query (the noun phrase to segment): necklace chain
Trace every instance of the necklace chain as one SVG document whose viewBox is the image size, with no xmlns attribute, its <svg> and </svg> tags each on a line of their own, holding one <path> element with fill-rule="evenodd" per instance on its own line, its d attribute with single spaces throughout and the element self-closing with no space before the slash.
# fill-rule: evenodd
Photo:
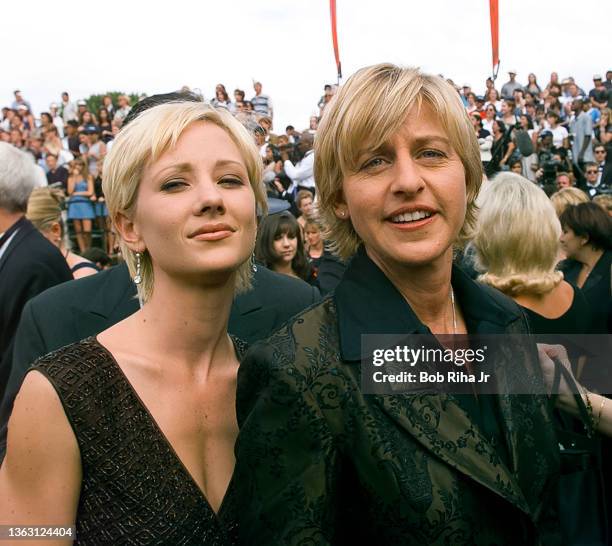
<svg viewBox="0 0 612 546">
<path fill-rule="evenodd" d="M 451 284 L 450 291 L 450 296 L 452 308 L 453 328 L 453 334 L 457 334 L 457 321 L 456 317 L 455 298 L 454 291 Z"/>
</svg>

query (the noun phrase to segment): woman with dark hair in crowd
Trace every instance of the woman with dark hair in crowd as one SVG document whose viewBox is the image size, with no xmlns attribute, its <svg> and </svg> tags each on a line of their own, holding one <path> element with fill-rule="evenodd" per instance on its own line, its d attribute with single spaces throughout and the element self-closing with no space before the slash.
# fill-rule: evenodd
<svg viewBox="0 0 612 546">
<path fill-rule="evenodd" d="M 505 123 L 501 120 L 495 120 L 492 125 L 493 131 L 493 144 L 491 150 L 491 159 L 485 172 L 489 178 L 501 170 L 505 167 L 515 147 L 511 137 L 512 128 L 507 129 Z"/>
<path fill-rule="evenodd" d="M 108 213 L 108 210 L 102 184 L 102 171 L 104 158 L 102 158 L 99 164 L 99 171 L 94 180 L 94 193 L 95 197 L 94 208 L 97 227 L 103 234 L 102 245 L 107 254 L 113 254 L 116 250 L 115 234 L 112 228 L 112 223 Z"/>
<path fill-rule="evenodd" d="M 397 342 L 381 338 L 379 347 L 390 348 L 396 343 L 423 343 L 398 336 L 423 333 L 434 344 L 449 333 L 528 334 L 528 324 L 520 307 L 496 290 L 476 283 L 453 264 L 454 245 L 467 237 L 475 221 L 475 199 L 483 179 L 479 151 L 472 124 L 456 90 L 440 77 L 381 63 L 353 73 L 326 109 L 316 138 L 314 171 L 319 210 L 327 230 L 327 239 L 341 258 L 352 258 L 333 295 L 296 316 L 263 343 L 253 346 L 239 369 L 237 407 L 240 432 L 236 447 L 236 502 L 241 516 L 237 530 L 245 544 L 301 545 L 375 544 L 379 546 L 442 544 L 539 544 L 548 530 L 552 495 L 558 472 L 558 448 L 545 396 L 486 396 L 477 389 L 453 396 L 431 384 L 412 386 L 395 384 L 381 390 L 362 391 L 361 374 L 374 378 L 365 367 L 372 354 L 361 346 L 365 334 L 395 334 Z M 526 336 L 510 350 L 496 352 L 495 365 L 503 373 L 535 381 L 544 390 L 536 345 Z M 403 361 L 391 370 L 414 370 Z"/>
<path fill-rule="evenodd" d="M 479 212 L 476 227 L 471 244 L 476 251 L 477 269 L 483 272 L 479 280 L 499 290 L 513 299 L 524 308 L 529 318 L 532 332 L 538 334 L 579 334 L 590 333 L 590 308 L 582 292 L 563 280 L 563 274 L 555 269 L 558 261 L 561 225 L 551 202 L 542 189 L 525 178 L 511 173 L 501 173 L 484 186 L 478 198 Z"/>
<path fill-rule="evenodd" d="M 562 249 L 568 258 L 559 266 L 567 281 L 582 289 L 593 311 L 592 333 L 612 333 L 612 317 L 610 316 L 612 251 L 612 218 L 597 204 L 589 202 L 566 207 L 560 217 L 562 232 L 560 239 Z"/>
<path fill-rule="evenodd" d="M 276 272 L 299 278 L 308 282 L 312 281 L 311 270 L 305 253 L 300 226 L 294 216 L 288 212 L 273 214 L 263 219 L 259 225 L 256 249 L 256 257 L 263 265 Z"/>
<path fill-rule="evenodd" d="M 67 183 L 68 209 L 67 218 L 73 222 L 74 230 L 80 252 L 82 252 L 91 246 L 92 222 L 95 217 L 94 206 L 92 198 L 94 197 L 94 187 L 93 178 L 88 172 L 85 162 L 80 158 L 72 161 L 69 168 L 69 175 Z"/>
<path fill-rule="evenodd" d="M 261 164 L 250 133 L 227 112 L 202 103 L 184 102 L 159 105 L 139 114 L 119 134 L 105 164 L 104 190 L 112 218 L 121 237 L 122 254 L 137 286 L 142 308 L 96 336 L 63 348 L 37 361 L 27 375 L 16 400 L 8 430 L 7 454 L 0 471 L 0 524 L 76 526 L 76 536 L 64 537 L 61 543 L 97 544 L 232 545 L 236 514 L 233 509 L 234 443 L 238 432 L 235 410 L 236 374 L 246 346 L 226 333 L 235 292 L 249 290 L 253 268 L 251 259 L 256 237 L 256 208 L 266 212 L 266 200 L 260 184 Z"/>
<path fill-rule="evenodd" d="M 98 270 L 94 263 L 72 252 L 66 247 L 65 240 L 66 231 L 62 218 L 62 208 L 64 197 L 62 190 L 45 187 L 33 190 L 28 200 L 26 216 L 32 223 L 49 241 L 60 249 L 75 279 L 95 274 Z"/>
<path fill-rule="evenodd" d="M 494 107 L 496 111 L 500 111 L 502 103 L 500 98 L 499 93 L 493 86 L 492 88 L 488 89 L 485 95 L 485 108 L 490 105 Z"/>
<path fill-rule="evenodd" d="M 28 132 L 28 133 L 36 128 L 35 120 L 33 115 L 28 106 L 21 104 L 18 108 L 19 117 L 21 118 L 23 126 L 23 130 Z"/>
<path fill-rule="evenodd" d="M 88 136 L 88 148 L 86 154 L 88 172 L 95 178 L 100 172 L 99 164 L 103 159 L 106 153 L 106 146 L 100 138 L 100 128 L 96 126 L 91 126 L 86 132 Z"/>
<path fill-rule="evenodd" d="M 211 105 L 215 107 L 221 107 L 226 108 L 230 111 L 232 108 L 231 101 L 224 85 L 222 84 L 218 84 L 215 89 L 215 97 L 211 101 Z"/>
<path fill-rule="evenodd" d="M 283 170 L 283 164 L 277 147 L 271 144 L 268 144 L 265 149 L 265 156 L 263 159 L 264 166 L 263 177 L 263 181 L 272 191 L 273 181 Z"/>
<path fill-rule="evenodd" d="M 485 107 L 485 116 L 482 121 L 484 129 L 488 131 L 492 134 L 493 132 L 493 123 L 497 118 L 497 111 L 494 105 L 490 104 Z"/>
<path fill-rule="evenodd" d="M 50 113 L 46 112 L 42 112 L 40 115 L 41 127 L 41 129 L 46 130 L 47 130 L 54 125 L 53 123 L 53 119 Z"/>
<path fill-rule="evenodd" d="M 97 121 L 95 116 L 90 112 L 86 109 L 79 117 L 79 130 L 81 131 L 87 128 L 88 126 L 97 125 Z"/>
<path fill-rule="evenodd" d="M 536 176 L 538 156 L 536 152 L 537 148 L 537 143 L 538 133 L 534 128 L 533 120 L 528 114 L 522 113 L 518 117 L 521 130 L 526 132 L 530 138 L 533 146 L 532 154 L 526 155 L 521 151 L 521 156 L 519 160 L 521 162 L 522 168 L 518 174 L 521 174 L 534 183 L 536 180 Z M 521 150 L 521 148 L 518 144 L 516 136 L 513 140 L 516 146 Z"/>
<path fill-rule="evenodd" d="M 542 92 L 542 90 L 537 81 L 536 75 L 533 73 L 528 73 L 528 79 L 526 87 L 525 85 L 525 90 L 531 93 L 535 96 L 539 98 L 539 97 Z"/>
<path fill-rule="evenodd" d="M 489 131 L 483 128 L 482 117 L 476 112 L 469 115 L 473 123 L 479 146 L 481 162 L 483 167 L 483 170 L 486 171 L 491 160 L 491 150 L 493 143 L 493 136 Z"/>
<path fill-rule="evenodd" d="M 98 110 L 98 114 L 99 128 L 101 137 L 101 141 L 106 144 L 113 139 L 112 123 L 112 119 L 110 114 L 108 110 L 104 107 L 100 107 Z"/>
</svg>

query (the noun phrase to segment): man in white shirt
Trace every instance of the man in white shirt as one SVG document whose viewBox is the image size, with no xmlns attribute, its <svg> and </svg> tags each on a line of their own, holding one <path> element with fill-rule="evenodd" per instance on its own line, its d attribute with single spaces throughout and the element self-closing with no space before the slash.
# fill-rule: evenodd
<svg viewBox="0 0 612 546">
<path fill-rule="evenodd" d="M 18 110 L 19 106 L 26 106 L 29 111 L 32 112 L 31 106 L 29 102 L 23 98 L 20 90 L 15 90 L 14 93 L 15 99 L 10 107 L 14 110 Z"/>
<path fill-rule="evenodd" d="M 287 192 L 296 194 L 299 189 L 307 189 L 314 194 L 315 190 L 315 182 L 313 169 L 314 161 L 314 152 L 313 148 L 314 142 L 314 136 L 306 130 L 300 136 L 299 142 L 296 147 L 301 159 L 295 166 L 289 159 L 289 155 L 287 149 L 282 149 L 281 154 L 284 170 L 288 177 L 292 180 L 292 185 L 288 188 Z"/>
<path fill-rule="evenodd" d="M 130 112 L 131 108 L 129 104 L 129 97 L 126 95 L 119 95 L 118 101 L 119 107 L 115 114 L 113 119 L 117 122 L 122 124 L 124 120 Z"/>
<path fill-rule="evenodd" d="M 61 114 L 63 119 L 64 124 L 71 120 L 77 120 L 77 110 L 75 105 L 72 101 L 71 103 L 68 92 L 62 92 Z"/>
<path fill-rule="evenodd" d="M 512 99 L 514 95 L 514 89 L 522 89 L 523 87 L 521 84 L 515 81 L 516 76 L 517 72 L 513 69 L 508 72 L 510 80 L 503 85 L 501 90 L 501 94 L 503 99 Z"/>
<path fill-rule="evenodd" d="M 254 82 L 253 88 L 254 86 L 255 95 L 250 102 L 252 103 L 254 111 L 259 115 L 269 116 L 267 117 L 273 118 L 273 111 L 272 102 L 269 96 L 262 93 L 262 84 L 259 82 Z"/>
<path fill-rule="evenodd" d="M 580 171 L 584 171 L 584 163 L 592 162 L 594 159 L 591 143 L 593 132 L 592 121 L 590 116 L 583 111 L 583 103 L 582 99 L 577 99 L 572 102 L 572 108 L 574 115 L 570 123 L 570 131 L 573 136 L 572 149 L 573 162 L 578 167 Z"/>
</svg>

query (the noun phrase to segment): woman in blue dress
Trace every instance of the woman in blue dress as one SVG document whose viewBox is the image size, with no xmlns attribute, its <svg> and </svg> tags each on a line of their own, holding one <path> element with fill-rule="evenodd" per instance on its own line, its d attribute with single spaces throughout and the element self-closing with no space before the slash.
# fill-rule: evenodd
<svg viewBox="0 0 612 546">
<path fill-rule="evenodd" d="M 77 159 L 72 162 L 67 185 L 68 193 L 68 219 L 73 221 L 74 228 L 79 249 L 81 253 L 91 246 L 92 221 L 95 217 L 94 205 L 92 201 L 94 194 L 94 186 L 93 179 L 88 173 L 85 165 L 82 161 Z"/>
</svg>

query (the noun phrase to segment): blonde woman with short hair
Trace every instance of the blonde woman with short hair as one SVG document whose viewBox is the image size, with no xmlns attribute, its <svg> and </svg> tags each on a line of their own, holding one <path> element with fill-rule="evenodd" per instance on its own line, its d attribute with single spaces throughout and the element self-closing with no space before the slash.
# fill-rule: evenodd
<svg viewBox="0 0 612 546">
<path fill-rule="evenodd" d="M 557 191 L 551 195 L 550 200 L 558 217 L 560 217 L 566 208 L 571 205 L 575 205 L 589 201 L 588 195 L 580 189 L 575 187 L 567 187 Z"/>
<path fill-rule="evenodd" d="M 62 190 L 43 187 L 33 190 L 28 200 L 26 216 L 39 231 L 53 244 L 58 247 L 65 259 L 75 279 L 95 274 L 99 271 L 94 263 L 70 251 L 65 244 L 65 229 L 62 217 L 62 206 L 64 202 L 64 195 Z"/>
<path fill-rule="evenodd" d="M 591 314 L 587 301 L 581 291 L 563 280 L 563 273 L 556 270 L 560 246 L 561 226 L 553 206 L 544 191 L 522 176 L 512 173 L 502 173 L 483 187 L 478 199 L 479 213 L 472 244 L 476 252 L 477 269 L 484 271 L 478 280 L 499 290 L 513 299 L 524 308 L 528 316 L 532 332 L 536 334 L 588 334 Z"/>
<path fill-rule="evenodd" d="M 593 197 L 593 202 L 597 204 L 603 208 L 608 214 L 608 215 L 612 216 L 612 194 L 600 194 Z"/>
<path fill-rule="evenodd" d="M 362 359 L 368 359 L 361 346 L 363 334 L 433 334 L 437 336 L 483 332 L 515 335 L 529 332 L 524 314 L 514 302 L 495 290 L 478 284 L 453 265 L 453 250 L 470 232 L 476 217 L 476 199 L 482 180 L 480 153 L 473 127 L 456 90 L 440 77 L 390 64 L 380 64 L 359 70 L 350 77 L 327 106 L 317 133 L 314 166 L 319 212 L 326 226 L 326 238 L 339 256 L 351 260 L 333 295 L 298 315 L 261 345 L 255 345 L 239 368 L 237 406 L 240 432 L 237 444 L 236 497 L 241 518 L 238 532 L 244 544 L 289 545 L 375 544 L 379 546 L 438 544 L 536 544 L 550 500 L 547 490 L 556 476 L 558 449 L 544 397 L 523 396 L 519 405 L 509 397 L 467 395 L 455 398 L 420 385 L 412 396 L 399 386 L 392 394 L 364 394 L 361 385 Z M 536 345 L 531 342 L 515 345 L 495 364 L 538 381 L 539 365 Z"/>
<path fill-rule="evenodd" d="M 233 447 L 238 432 L 234 405 L 237 369 L 244 344 L 227 336 L 228 317 L 235 292 L 249 287 L 256 234 L 256 208 L 267 209 L 261 181 L 261 162 L 249 133 L 230 114 L 201 103 L 182 102 L 159 105 L 140 114 L 120 132 L 105 162 L 103 183 L 109 211 L 121 240 L 121 247 L 142 302 L 142 309 L 98 335 L 61 349 L 37 361 L 25 379 L 9 422 L 7 454 L 0 472 L 0 524 L 75 526 L 79 544 L 145 543 L 230 545 L 235 515 L 228 500 L 234 464 Z"/>
</svg>

